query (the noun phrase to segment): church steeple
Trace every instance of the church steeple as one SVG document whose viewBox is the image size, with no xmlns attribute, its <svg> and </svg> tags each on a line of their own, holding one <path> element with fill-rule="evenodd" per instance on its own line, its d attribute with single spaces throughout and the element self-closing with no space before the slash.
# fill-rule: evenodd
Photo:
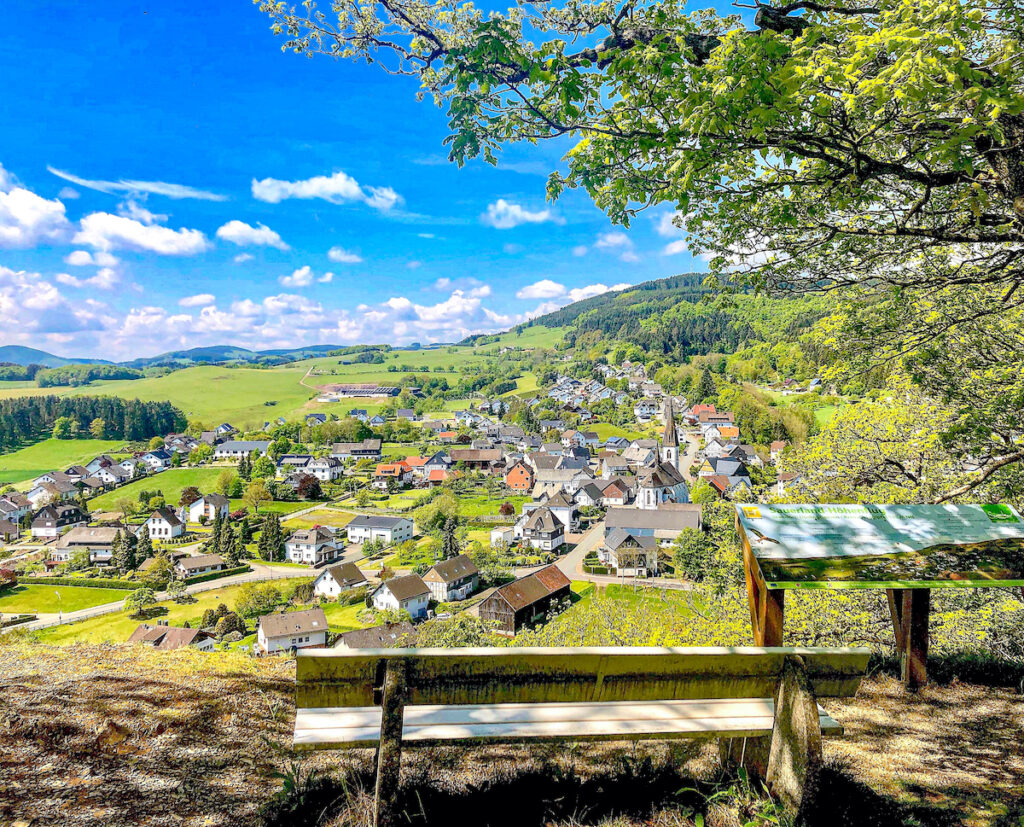
<svg viewBox="0 0 1024 827">
<path fill-rule="evenodd" d="M 670 465 L 678 471 L 681 471 L 679 459 L 679 449 L 672 400 L 668 397 L 665 402 L 663 414 L 665 425 L 660 456 L 663 463 Z"/>
</svg>

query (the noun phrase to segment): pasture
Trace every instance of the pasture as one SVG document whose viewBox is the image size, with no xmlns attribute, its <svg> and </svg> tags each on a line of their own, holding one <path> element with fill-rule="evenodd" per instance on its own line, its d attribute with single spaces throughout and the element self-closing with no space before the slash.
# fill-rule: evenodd
<svg viewBox="0 0 1024 827">
<path fill-rule="evenodd" d="M 105 453 L 115 455 L 125 446 L 124 441 L 86 439 L 60 440 L 51 438 L 4 455 L 0 455 L 0 485 L 15 484 L 31 480 L 49 471 L 61 469 L 77 464 L 85 464 L 99 454 Z"/>
<path fill-rule="evenodd" d="M 28 585 L 20 584 L 12 589 L 0 594 L 0 613 L 8 614 L 19 613 L 44 613 L 71 612 L 121 600 L 129 594 L 128 590 L 83 587 L 60 585 L 49 585 L 32 583 Z"/>
</svg>

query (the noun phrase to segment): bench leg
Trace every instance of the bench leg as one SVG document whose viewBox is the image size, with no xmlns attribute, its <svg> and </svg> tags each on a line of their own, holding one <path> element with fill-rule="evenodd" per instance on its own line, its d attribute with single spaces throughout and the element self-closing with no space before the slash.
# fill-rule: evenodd
<svg viewBox="0 0 1024 827">
<path fill-rule="evenodd" d="M 406 662 L 397 658 L 387 661 L 384 682 L 380 739 L 377 757 L 377 768 L 375 792 L 374 827 L 390 827 L 394 822 L 394 807 L 399 785 L 406 690 Z"/>
<path fill-rule="evenodd" d="M 786 658 L 775 698 L 775 715 L 766 778 L 767 783 L 775 795 L 800 819 L 811 805 L 817 792 L 822 758 L 822 744 L 819 715 L 816 698 L 808 680 L 802 658 L 791 656 Z"/>
<path fill-rule="evenodd" d="M 726 738 L 719 739 L 719 752 L 720 762 L 724 770 L 732 772 L 741 767 L 745 769 L 750 779 L 764 779 L 766 774 L 771 740 L 770 736 Z"/>
</svg>

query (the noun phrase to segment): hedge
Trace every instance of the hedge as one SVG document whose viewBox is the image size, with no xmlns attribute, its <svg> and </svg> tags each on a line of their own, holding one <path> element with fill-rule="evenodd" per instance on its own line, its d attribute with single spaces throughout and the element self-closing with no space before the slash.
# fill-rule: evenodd
<svg viewBox="0 0 1024 827">
<path fill-rule="evenodd" d="M 24 614 L 6 618 L 0 624 L 0 628 L 5 628 L 26 623 L 31 622 L 37 619 L 37 615 L 31 614 Z"/>
<path fill-rule="evenodd" d="M 183 581 L 187 585 L 191 585 L 247 572 L 252 571 L 251 567 L 247 565 L 242 565 L 234 568 L 211 572 L 193 577 L 187 578 Z"/>
<path fill-rule="evenodd" d="M 85 578 L 63 577 L 37 577 L 27 576 L 20 578 L 21 585 L 42 585 L 71 586 L 91 588 L 99 588 L 133 590 L 146 587 L 143 582 L 111 578 Z"/>
</svg>

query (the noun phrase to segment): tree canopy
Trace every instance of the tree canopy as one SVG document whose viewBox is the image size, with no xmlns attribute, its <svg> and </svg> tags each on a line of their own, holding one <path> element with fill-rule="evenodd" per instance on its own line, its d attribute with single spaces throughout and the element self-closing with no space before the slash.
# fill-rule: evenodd
<svg viewBox="0 0 1024 827">
<path fill-rule="evenodd" d="M 1012 0 L 812 0 L 740 6 L 754 13 L 723 16 L 712 9 L 687 10 L 678 0 L 524 3 L 493 15 L 456 0 L 333 0 L 329 7 L 257 0 L 290 51 L 374 62 L 390 73 L 412 76 L 447 114 L 449 159 L 460 164 L 477 157 L 493 163 L 505 143 L 561 138 L 569 141 L 562 168 L 551 171 L 547 190 L 552 199 L 569 189 L 582 188 L 614 222 L 629 224 L 641 211 L 661 205 L 691 251 L 707 255 L 713 275 L 726 278 L 730 288 L 753 287 L 774 294 L 814 292 L 837 295 L 819 345 L 836 353 L 847 373 L 889 363 L 955 412 L 943 437 L 951 451 L 974 458 L 980 481 L 1024 459 L 1024 444 L 1014 424 L 1024 396 L 1024 202 L 1024 8 Z"/>
</svg>

